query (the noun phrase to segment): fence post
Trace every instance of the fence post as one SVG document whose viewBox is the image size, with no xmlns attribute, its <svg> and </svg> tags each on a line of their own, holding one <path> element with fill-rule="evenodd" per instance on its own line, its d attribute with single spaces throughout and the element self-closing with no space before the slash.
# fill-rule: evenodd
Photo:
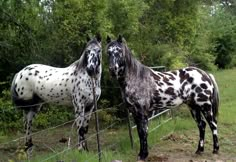
<svg viewBox="0 0 236 162">
<path fill-rule="evenodd" d="M 127 110 L 128 126 L 129 132 L 130 141 L 132 150 L 134 148 L 134 144 L 133 140 L 132 131 L 131 124 L 130 117 L 129 113 L 130 115 L 129 110 L 130 109 L 126 108 Z"/>
<path fill-rule="evenodd" d="M 99 162 L 101 162 L 101 148 L 100 144 L 99 131 L 99 123 L 97 111 L 97 102 L 96 98 L 95 85 L 95 81 L 93 77 L 92 80 L 93 90 L 94 104 L 95 119 L 96 123 L 96 132 L 97 142 L 97 146 L 98 152 Z"/>
</svg>

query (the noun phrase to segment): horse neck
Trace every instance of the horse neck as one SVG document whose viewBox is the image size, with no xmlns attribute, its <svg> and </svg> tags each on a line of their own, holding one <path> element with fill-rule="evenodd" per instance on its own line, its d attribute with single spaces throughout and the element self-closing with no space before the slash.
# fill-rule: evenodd
<svg viewBox="0 0 236 162">
<path fill-rule="evenodd" d="M 145 69 L 147 69 L 145 65 L 141 64 L 132 54 L 130 50 L 126 47 L 125 52 L 126 65 L 125 70 L 125 74 L 123 79 L 126 83 L 130 81 L 131 80 L 140 80 L 142 81 L 147 74 L 148 71 Z"/>
</svg>

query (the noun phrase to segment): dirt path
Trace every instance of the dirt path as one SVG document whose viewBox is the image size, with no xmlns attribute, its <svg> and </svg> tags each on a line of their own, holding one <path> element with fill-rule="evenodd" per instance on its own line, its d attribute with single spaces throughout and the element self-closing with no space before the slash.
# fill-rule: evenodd
<svg viewBox="0 0 236 162">
<path fill-rule="evenodd" d="M 211 137 L 208 136 L 206 142 L 205 147 L 205 151 L 202 155 L 197 155 L 193 152 L 196 150 L 197 144 L 197 140 L 198 136 L 194 131 L 190 131 L 187 136 L 185 133 L 181 134 L 173 133 L 162 139 L 161 142 L 151 148 L 148 160 L 148 162 L 202 162 L 224 162 L 228 161 L 232 162 L 236 161 L 236 145 L 235 143 L 228 143 L 224 141 L 220 140 L 221 141 L 221 145 L 220 152 L 218 155 L 212 154 L 212 144 Z M 231 139 L 231 142 L 234 140 L 235 139 Z M 229 140 L 230 138 L 231 137 L 227 138 Z"/>
</svg>

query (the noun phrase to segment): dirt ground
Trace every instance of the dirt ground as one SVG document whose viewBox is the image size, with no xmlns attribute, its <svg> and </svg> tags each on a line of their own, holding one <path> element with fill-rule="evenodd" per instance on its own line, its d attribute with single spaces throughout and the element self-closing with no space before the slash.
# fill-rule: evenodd
<svg viewBox="0 0 236 162">
<path fill-rule="evenodd" d="M 212 154 L 212 140 L 210 136 L 205 138 L 208 138 L 205 143 L 205 152 L 200 155 L 196 155 L 195 153 L 197 146 L 198 138 L 197 140 L 198 136 L 196 133 L 190 132 L 189 131 L 189 135 L 184 134 L 182 135 L 174 133 L 170 134 L 162 139 L 161 142 L 151 148 L 149 155 L 148 162 L 236 162 L 236 156 L 235 152 L 236 148 L 236 143 L 228 143 L 227 145 L 227 142 L 221 141 L 220 150 L 219 154 L 215 155 L 216 154 Z M 227 150 L 230 148 L 232 150 Z M 234 140 L 233 138 L 231 142 Z"/>
<path fill-rule="evenodd" d="M 212 139 L 211 135 L 210 130 L 206 130 L 207 134 L 206 135 L 205 148 L 205 152 L 200 155 L 196 155 L 195 152 L 197 147 L 198 139 L 198 132 L 197 128 L 192 130 L 188 130 L 181 132 L 177 132 L 171 133 L 162 138 L 159 142 L 152 146 L 149 150 L 149 156 L 147 162 L 236 162 L 236 137 L 234 131 L 231 133 L 222 133 L 219 139 L 220 147 L 220 151 L 218 155 L 212 154 Z M 35 148 L 34 153 L 41 154 L 59 151 L 67 146 L 66 138 L 70 132 L 72 126 L 68 125 L 70 126 L 65 126 L 60 129 L 56 130 L 52 132 L 45 132 L 41 134 L 34 136 L 34 140 Z M 9 159 L 14 159 L 18 153 L 16 150 L 18 150 L 17 146 L 23 145 L 23 138 L 22 140 L 15 142 L 0 148 L 0 161 L 6 161 Z M 105 145 L 112 143 L 108 140 L 109 138 L 101 138 L 101 142 Z M 90 145 L 89 148 L 96 148 L 96 143 L 95 139 L 89 142 Z M 74 139 L 76 139 L 76 133 L 73 133 Z M 225 130 L 221 132 L 226 132 Z"/>
</svg>

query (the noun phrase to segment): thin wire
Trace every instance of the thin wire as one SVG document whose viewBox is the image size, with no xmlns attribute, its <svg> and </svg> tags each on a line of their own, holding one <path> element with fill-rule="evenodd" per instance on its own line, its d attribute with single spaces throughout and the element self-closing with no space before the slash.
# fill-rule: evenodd
<svg viewBox="0 0 236 162">
<path fill-rule="evenodd" d="M 96 136 L 98 134 L 96 133 L 100 134 L 104 132 L 106 130 L 110 128 L 111 128 L 118 123 L 120 122 L 117 121 L 113 123 L 104 129 L 99 131 L 100 132 L 95 133 L 88 137 L 82 141 L 80 142 L 83 142 Z M 47 158 L 41 161 L 43 162 L 47 161 L 61 154 L 62 154 L 67 151 L 71 150 L 71 149 L 76 147 L 78 144 L 75 144 L 73 147 L 67 148 L 66 149 L 51 156 L 50 156 Z M 122 120 L 124 120 L 123 118 Z"/>
<path fill-rule="evenodd" d="M 74 121 L 73 125 L 71 126 L 73 126 L 76 120 L 78 120 L 78 117 L 77 118 L 66 122 L 56 126 L 52 127 L 42 130 L 39 131 L 31 134 L 31 136 L 33 136 L 37 134 L 41 133 L 45 131 L 57 128 L 72 122 Z M 10 141 L 2 143 L 0 143 L 0 146 L 5 145 L 12 142 L 16 142 L 20 140 L 21 139 L 25 138 L 25 136 L 21 136 L 23 137 L 20 137 Z M 114 107 L 110 107 L 102 109 L 98 109 L 97 112 L 104 111 L 110 109 L 116 109 L 118 108 L 113 108 L 116 107 L 117 107 L 123 104 L 124 103 L 120 103 L 120 104 L 114 106 Z M 87 117 L 87 116 L 91 114 L 87 114 L 81 117 Z M 92 112 L 92 114 L 94 113 L 96 112 Z M 80 117 L 82 116 L 79 116 Z M 73 127 L 72 128 L 73 130 Z"/>
<path fill-rule="evenodd" d="M 72 122 L 74 121 L 74 119 L 69 121 L 68 121 L 59 125 L 52 127 L 42 130 L 39 131 L 31 134 L 31 136 L 33 136 L 40 133 L 50 130 L 55 129 L 62 126 Z M 10 141 L 2 143 L 0 143 L 0 146 L 6 145 L 6 144 L 19 141 L 20 139 L 24 139 L 25 137 L 26 136 L 21 136 L 23 137 L 20 137 Z"/>
</svg>

